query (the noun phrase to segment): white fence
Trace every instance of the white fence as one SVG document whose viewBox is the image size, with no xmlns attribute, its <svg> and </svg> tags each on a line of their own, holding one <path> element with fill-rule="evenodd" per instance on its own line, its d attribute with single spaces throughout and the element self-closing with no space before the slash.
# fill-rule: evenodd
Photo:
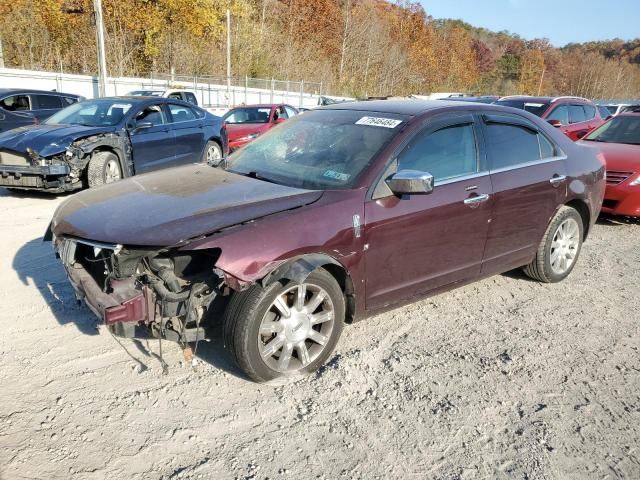
<svg viewBox="0 0 640 480">
<path fill-rule="evenodd" d="M 188 88 L 196 91 L 199 103 L 206 106 L 220 106 L 263 103 L 286 103 L 299 107 L 312 107 L 318 104 L 320 93 L 307 93 L 304 82 L 265 81 L 271 88 L 255 88 L 247 86 L 252 82 L 246 81 L 243 86 L 233 85 L 228 94 L 226 86 L 194 77 L 192 81 L 174 81 L 167 79 L 108 77 L 106 84 L 106 95 L 111 96 L 124 95 L 132 90 L 178 88 Z M 53 90 L 80 95 L 90 99 L 98 96 L 98 77 L 50 72 L 13 69 L 1 68 L 0 73 L 0 88 L 20 88 L 46 90 Z M 277 89 L 276 86 L 285 85 L 295 84 L 300 89 L 292 90 Z"/>
</svg>

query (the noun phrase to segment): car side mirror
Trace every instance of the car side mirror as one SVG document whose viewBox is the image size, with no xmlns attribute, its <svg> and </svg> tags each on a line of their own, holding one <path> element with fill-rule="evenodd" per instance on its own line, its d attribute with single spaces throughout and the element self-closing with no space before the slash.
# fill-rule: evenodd
<svg viewBox="0 0 640 480">
<path fill-rule="evenodd" d="M 154 126 L 152 122 L 138 122 L 140 123 L 136 123 L 132 130 L 133 133 L 137 133 L 140 131 L 148 129 L 153 127 Z"/>
<path fill-rule="evenodd" d="M 400 170 L 385 181 L 387 185 L 393 193 L 397 195 L 410 194 L 427 194 L 433 191 L 434 178 L 430 173 L 416 170 Z"/>
<path fill-rule="evenodd" d="M 563 126 L 562 122 L 559 120 L 553 119 L 555 120 L 549 120 L 548 123 L 554 127 L 558 128 Z"/>
</svg>

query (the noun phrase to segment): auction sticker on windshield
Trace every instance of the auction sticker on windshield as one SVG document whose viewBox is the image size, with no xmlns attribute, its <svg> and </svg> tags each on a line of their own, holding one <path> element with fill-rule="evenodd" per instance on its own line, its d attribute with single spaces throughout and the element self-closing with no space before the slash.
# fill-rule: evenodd
<svg viewBox="0 0 640 480">
<path fill-rule="evenodd" d="M 379 117 L 371 117 L 367 116 L 361 118 L 355 122 L 358 125 L 379 126 L 377 127 L 391 128 L 391 130 L 403 122 L 401 120 Z"/>
</svg>

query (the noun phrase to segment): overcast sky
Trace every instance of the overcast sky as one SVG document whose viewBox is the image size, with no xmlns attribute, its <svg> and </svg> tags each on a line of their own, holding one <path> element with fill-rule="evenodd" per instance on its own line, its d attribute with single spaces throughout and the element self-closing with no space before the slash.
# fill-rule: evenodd
<svg viewBox="0 0 640 480">
<path fill-rule="evenodd" d="M 617 38 L 629 40 L 640 36 L 640 0 L 420 0 L 427 13 L 436 18 L 454 18 L 461 19 L 475 26 L 482 27 L 495 31 L 507 30 L 526 39 L 546 37 L 556 46 L 563 46 L 568 43 Z"/>
</svg>

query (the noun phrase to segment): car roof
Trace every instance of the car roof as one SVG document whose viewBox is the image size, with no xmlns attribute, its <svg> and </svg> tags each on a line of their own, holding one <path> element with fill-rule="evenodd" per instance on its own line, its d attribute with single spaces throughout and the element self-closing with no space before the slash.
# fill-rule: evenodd
<svg viewBox="0 0 640 480">
<path fill-rule="evenodd" d="M 439 110 L 455 107 L 458 109 L 479 109 L 490 106 L 486 104 L 448 100 L 379 100 L 369 101 L 347 102 L 318 107 L 313 110 L 347 110 L 371 112 L 416 116 L 430 111 Z"/>
<path fill-rule="evenodd" d="M 0 88 L 0 95 L 13 94 L 46 94 L 60 96 L 80 97 L 80 95 L 62 92 L 45 90 L 29 89 L 7 88 Z"/>
</svg>

